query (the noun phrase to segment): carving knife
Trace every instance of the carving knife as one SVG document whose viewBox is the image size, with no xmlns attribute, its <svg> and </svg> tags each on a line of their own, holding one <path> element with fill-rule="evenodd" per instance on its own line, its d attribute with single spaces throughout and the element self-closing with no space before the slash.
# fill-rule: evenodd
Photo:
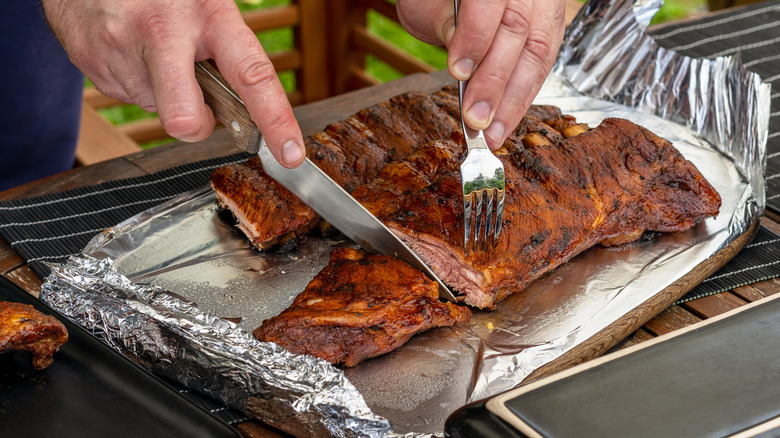
<svg viewBox="0 0 780 438">
<path fill-rule="evenodd" d="M 441 299 L 456 301 L 455 296 L 430 267 L 424 262 L 396 235 L 308 158 L 296 169 L 288 169 L 280 165 L 270 152 L 261 134 L 251 118 L 242 101 L 224 79 L 214 64 L 209 61 L 203 61 L 195 64 L 196 77 L 203 91 L 205 101 L 212 109 L 215 115 L 231 134 L 238 147 L 251 153 L 257 153 L 267 174 L 295 195 L 322 217 L 356 243 L 367 250 L 396 257 L 415 267 L 437 282 Z"/>
</svg>

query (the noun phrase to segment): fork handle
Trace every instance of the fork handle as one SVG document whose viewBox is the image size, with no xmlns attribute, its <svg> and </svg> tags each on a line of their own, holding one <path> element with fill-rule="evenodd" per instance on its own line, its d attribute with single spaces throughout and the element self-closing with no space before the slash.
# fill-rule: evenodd
<svg viewBox="0 0 780 438">
<path fill-rule="evenodd" d="M 480 139 L 486 144 L 483 132 L 480 130 L 475 130 L 467 126 L 463 117 L 463 107 L 462 103 L 465 92 L 468 86 L 469 80 L 462 81 L 458 79 L 458 99 L 461 123 L 463 133 L 467 140 L 472 139 Z M 455 26 L 457 27 L 458 22 L 459 4 L 459 0 L 454 0 L 454 16 Z M 467 141 L 467 144 L 470 150 L 472 148 L 472 144 Z"/>
</svg>

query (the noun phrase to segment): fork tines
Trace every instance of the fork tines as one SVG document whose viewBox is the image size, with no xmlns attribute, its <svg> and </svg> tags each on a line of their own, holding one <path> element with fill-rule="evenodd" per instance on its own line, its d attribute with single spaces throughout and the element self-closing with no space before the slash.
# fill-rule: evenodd
<svg viewBox="0 0 780 438">
<path fill-rule="evenodd" d="M 495 186 L 473 189 L 464 186 L 464 247 L 467 253 L 471 250 L 485 250 L 496 245 L 501 231 L 505 197 L 503 174 L 499 181 L 493 181 Z M 472 221 L 474 225 L 472 236 Z"/>
<path fill-rule="evenodd" d="M 488 248 L 488 241 L 492 241 L 492 247 L 496 244 L 501 230 L 505 198 L 505 176 L 503 164 L 489 149 L 483 131 L 470 129 L 466 124 L 463 118 L 463 99 L 469 81 L 458 80 L 458 99 L 461 125 L 468 151 L 465 159 L 461 165 L 460 169 L 463 191 L 464 215 L 464 248 L 467 255 L 470 248 L 484 250 Z M 455 23 L 457 27 L 458 20 L 459 0 L 454 0 Z M 473 245 L 470 246 L 472 214 L 474 218 L 474 224 Z M 486 203 L 486 209 L 482 208 Z M 494 202 L 496 206 L 494 211 Z"/>
</svg>

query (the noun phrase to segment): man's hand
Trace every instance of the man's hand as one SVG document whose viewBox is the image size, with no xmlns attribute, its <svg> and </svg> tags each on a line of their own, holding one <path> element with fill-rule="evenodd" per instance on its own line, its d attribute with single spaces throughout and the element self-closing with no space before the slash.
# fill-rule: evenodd
<svg viewBox="0 0 780 438">
<path fill-rule="evenodd" d="M 204 104 L 203 96 L 194 75 L 194 62 L 212 58 L 224 76 L 243 100 L 274 156 L 286 167 L 295 167 L 302 162 L 304 155 L 302 136 L 285 93 L 272 65 L 253 32 L 246 26 L 234 0 L 43 0 L 44 10 L 51 26 L 68 53 L 72 62 L 106 95 L 137 105 L 147 111 L 157 111 L 164 128 L 171 136 L 186 141 L 200 141 L 212 132 L 215 122 L 211 110 Z"/>
<path fill-rule="evenodd" d="M 470 80 L 464 100 L 464 119 L 469 127 L 484 130 L 491 150 L 498 149 L 528 109 L 553 65 L 563 36 L 565 7 L 563 0 L 460 0 L 457 31 L 455 27 L 453 0 L 397 0 L 397 9 L 403 25 L 414 36 L 427 43 L 446 46 L 448 50 L 448 71 L 457 80 Z"/>
</svg>

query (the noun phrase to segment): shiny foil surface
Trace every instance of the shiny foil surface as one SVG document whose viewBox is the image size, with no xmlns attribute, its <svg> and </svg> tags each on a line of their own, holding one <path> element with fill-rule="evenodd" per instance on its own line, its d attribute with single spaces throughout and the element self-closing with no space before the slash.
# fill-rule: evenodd
<svg viewBox="0 0 780 438">
<path fill-rule="evenodd" d="M 317 358 L 292 354 L 272 343 L 260 342 L 231 322 L 205 313 L 193 302 L 158 287 L 135 284 L 117 272 L 109 259 L 100 260 L 85 255 L 72 258 L 62 265 L 51 265 L 52 273 L 42 287 L 41 299 L 55 309 L 76 321 L 110 346 L 149 370 L 177 381 L 192 389 L 208 394 L 232 407 L 252 414 L 295 435 L 317 436 L 384 437 L 390 431 L 388 421 L 371 413 L 360 394 L 338 369 Z"/>
<path fill-rule="evenodd" d="M 619 247 L 591 248 L 500 303 L 494 312 L 475 311 L 471 323 L 421 333 L 397 350 L 347 369 L 338 369 L 312 357 L 293 355 L 273 345 L 252 340 L 250 333 L 264 320 L 281 312 L 327 262 L 333 247 L 352 244 L 343 237 L 312 238 L 295 250 L 281 253 L 255 251 L 233 225 L 234 219 L 216 207 L 214 193 L 206 186 L 130 219 L 95 237 L 84 250 L 86 256 L 55 267 L 42 292 L 43 300 L 104 338 L 109 344 L 156 373 L 166 375 L 293 434 L 316 436 L 441 435 L 446 417 L 462 405 L 515 387 L 534 371 L 585 342 L 669 286 L 748 231 L 764 210 L 763 169 L 769 110 L 769 88 L 732 59 L 691 60 L 657 47 L 644 31 L 660 2 L 590 1 L 568 31 L 558 64 L 535 102 L 554 105 L 592 127 L 608 116 L 632 120 L 669 140 L 693 162 L 723 197 L 721 213 L 683 233 L 661 234 Z"/>
</svg>

